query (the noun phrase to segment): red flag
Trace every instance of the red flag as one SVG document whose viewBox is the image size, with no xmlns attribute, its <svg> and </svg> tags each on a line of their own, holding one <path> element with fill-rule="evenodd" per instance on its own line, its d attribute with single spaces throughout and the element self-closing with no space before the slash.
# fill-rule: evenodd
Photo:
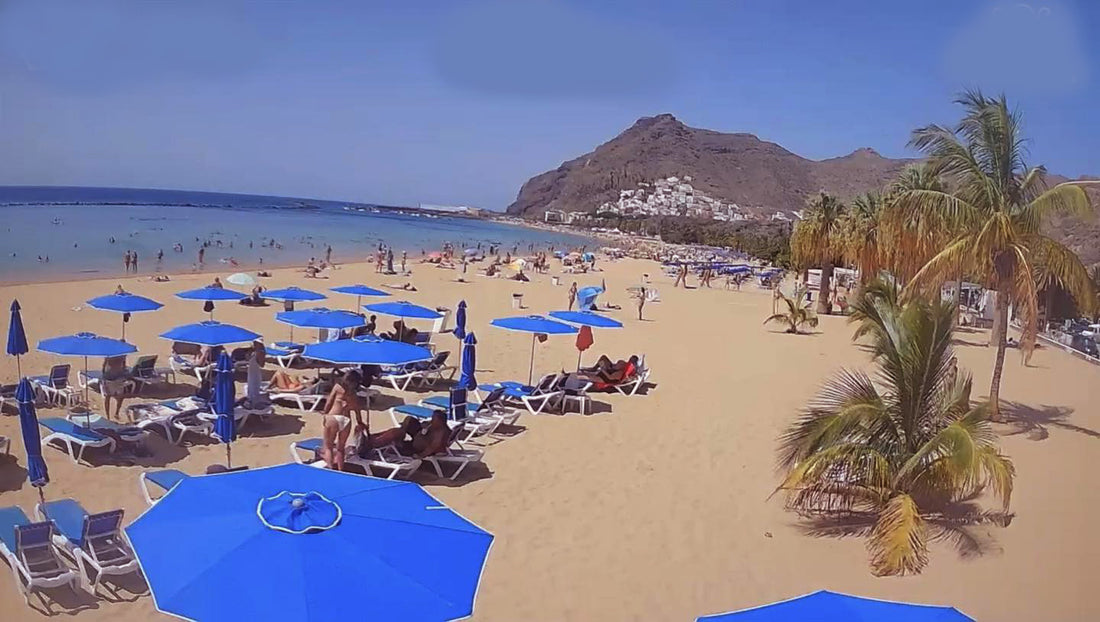
<svg viewBox="0 0 1100 622">
<path fill-rule="evenodd" d="M 579 352 L 583 352 L 593 345 L 594 341 L 591 327 L 587 326 L 582 326 L 578 333 L 575 345 Z"/>
</svg>

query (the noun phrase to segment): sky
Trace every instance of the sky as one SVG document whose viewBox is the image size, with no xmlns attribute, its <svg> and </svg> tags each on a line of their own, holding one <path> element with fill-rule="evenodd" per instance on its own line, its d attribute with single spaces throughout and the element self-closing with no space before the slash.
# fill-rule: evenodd
<svg viewBox="0 0 1100 622">
<path fill-rule="evenodd" d="M 1067 176 L 1100 175 L 1100 39 L 1086 34 L 1100 31 L 1100 2 L 1085 0 L 1026 4 L 993 0 L 832 0 L 644 0 L 262 1 L 204 0 L 150 2 L 5 0 L 0 3 L 0 185 L 75 185 L 166 188 L 266 194 L 403 205 L 426 203 L 505 209 L 526 179 L 595 148 L 644 116 L 669 112 L 690 126 L 755 134 L 805 157 L 822 160 L 868 146 L 889 157 L 913 156 L 906 144 L 912 129 L 930 123 L 952 124 L 960 114 L 952 98 L 965 87 L 1005 93 L 1022 114 L 1030 162 Z"/>
</svg>

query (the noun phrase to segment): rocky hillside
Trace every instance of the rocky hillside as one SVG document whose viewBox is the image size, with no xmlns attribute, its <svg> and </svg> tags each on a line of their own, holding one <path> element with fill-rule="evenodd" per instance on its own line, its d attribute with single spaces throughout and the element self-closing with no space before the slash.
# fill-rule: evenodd
<svg viewBox="0 0 1100 622">
<path fill-rule="evenodd" d="M 601 203 L 618 199 L 620 190 L 633 188 L 637 183 L 675 175 L 691 175 L 696 189 L 718 199 L 736 203 L 746 209 L 770 214 L 776 211 L 792 212 L 804 208 L 807 196 L 825 190 L 846 198 L 872 188 L 880 187 L 909 162 L 884 158 L 871 149 L 860 149 L 846 156 L 820 161 L 809 160 L 751 134 L 729 134 L 688 127 L 669 114 L 640 119 L 623 133 L 592 151 L 533 178 L 523 185 L 516 200 L 507 210 L 511 214 L 539 217 L 545 210 L 594 211 Z"/>
<path fill-rule="evenodd" d="M 912 160 L 885 158 L 867 147 L 842 157 L 816 161 L 801 157 L 776 144 L 745 133 L 724 133 L 688 127 L 668 113 L 639 119 L 633 126 L 589 153 L 561 164 L 555 169 L 533 177 L 522 186 L 515 201 L 507 209 L 509 214 L 540 218 L 546 210 L 594 212 L 601 203 L 619 200 L 619 191 L 636 187 L 638 183 L 674 176 L 690 175 L 695 189 L 714 198 L 736 203 L 747 212 L 766 216 L 778 211 L 790 213 L 803 208 L 808 197 L 823 190 L 847 199 L 864 191 L 881 188 Z M 1100 218 L 1090 223 L 1058 218 L 1051 226 L 1052 233 L 1080 254 L 1087 265 L 1100 262 Z M 1100 208 L 1100 185 L 1090 189 L 1094 207 Z M 1067 180 L 1061 176 L 1050 175 L 1050 185 Z"/>
</svg>

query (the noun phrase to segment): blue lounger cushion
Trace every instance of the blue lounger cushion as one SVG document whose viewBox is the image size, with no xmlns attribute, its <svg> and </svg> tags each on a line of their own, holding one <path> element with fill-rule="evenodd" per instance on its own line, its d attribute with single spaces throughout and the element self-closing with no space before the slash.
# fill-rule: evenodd
<svg viewBox="0 0 1100 622">
<path fill-rule="evenodd" d="M 439 396 L 431 396 L 421 401 L 431 407 L 446 410 L 450 408 L 450 397 L 441 395 Z M 479 409 L 480 404 L 471 402 L 467 402 L 467 410 L 471 413 L 475 412 Z"/>
<path fill-rule="evenodd" d="M 181 471 L 174 469 L 165 469 L 154 471 L 144 473 L 145 479 L 155 484 L 166 491 L 171 489 L 180 482 L 190 477 L 189 475 Z"/>
<path fill-rule="evenodd" d="M 82 506 L 75 500 L 66 498 L 48 502 L 43 507 L 44 515 L 55 524 L 57 531 L 64 536 L 77 547 L 83 547 L 83 529 L 84 519 L 88 514 Z"/>
<path fill-rule="evenodd" d="M 61 433 L 84 442 L 96 443 L 104 441 L 107 437 L 91 429 L 80 426 L 63 418 L 57 417 L 48 417 L 39 419 L 39 424 L 43 427 L 55 433 Z"/>
<path fill-rule="evenodd" d="M 311 438 L 295 442 L 295 447 L 307 451 L 319 452 L 323 445 L 323 440 L 320 438 Z"/>
<path fill-rule="evenodd" d="M 439 409 L 407 404 L 397 406 L 393 407 L 394 412 L 420 419 L 431 419 L 434 412 Z"/>
<path fill-rule="evenodd" d="M 21 526 L 31 524 L 30 520 L 21 508 L 17 506 L 6 507 L 0 508 L 0 539 L 11 553 L 16 552 L 16 541 L 15 528 Z"/>
</svg>

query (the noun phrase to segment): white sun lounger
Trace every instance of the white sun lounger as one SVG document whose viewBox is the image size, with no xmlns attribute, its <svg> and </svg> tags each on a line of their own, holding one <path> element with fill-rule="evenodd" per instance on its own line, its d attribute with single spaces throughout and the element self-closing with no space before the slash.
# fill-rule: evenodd
<svg viewBox="0 0 1100 622">
<path fill-rule="evenodd" d="M 139 477 L 139 484 L 144 498 L 150 506 L 154 504 L 175 487 L 179 483 L 190 476 L 184 472 L 174 469 L 162 469 L 162 470 L 142 472 Z M 152 484 L 163 492 L 157 499 L 153 498 L 148 485 Z"/>
<path fill-rule="evenodd" d="M 52 540 L 57 547 L 68 554 L 77 564 L 82 576 L 82 585 L 95 595 L 99 584 L 103 576 L 128 574 L 139 570 L 138 562 L 128 541 L 121 531 L 123 510 L 119 509 L 90 515 L 77 501 L 70 499 L 60 499 L 35 506 L 37 517 L 43 521 L 51 520 L 55 527 Z"/>
<path fill-rule="evenodd" d="M 68 584 L 75 588 L 79 576 L 63 562 L 53 543 L 54 527 L 52 522 L 32 523 L 20 507 L 0 507 L 0 554 L 11 567 L 17 588 L 28 605 L 30 593 L 34 590 L 57 587 Z M 45 598 L 41 597 L 45 605 Z"/>
<path fill-rule="evenodd" d="M 75 424 L 63 418 L 55 417 L 39 418 L 39 424 L 51 432 L 42 439 L 42 444 L 47 445 L 54 441 L 62 444 L 74 463 L 78 463 L 82 458 L 84 450 L 89 447 L 107 447 L 109 451 L 114 452 L 116 445 L 114 439 L 87 428 Z"/>
<path fill-rule="evenodd" d="M 560 374 L 552 373 L 542 377 L 536 385 L 530 386 L 515 382 L 503 382 L 491 385 L 481 385 L 479 389 L 489 391 L 500 388 L 504 389 L 503 398 L 508 401 L 521 403 L 531 414 L 537 415 L 542 413 L 548 406 L 552 408 L 559 404 L 564 393 L 558 386 Z"/>
<path fill-rule="evenodd" d="M 345 463 L 358 465 L 373 474 L 375 469 L 381 469 L 388 472 L 385 478 L 393 480 L 403 476 L 407 477 L 417 470 L 422 460 L 401 455 L 392 445 L 377 449 L 372 449 L 372 458 L 368 459 L 361 458 L 358 454 L 354 445 L 348 445 L 345 454 Z M 319 438 L 312 438 L 290 443 L 290 452 L 295 462 L 325 469 L 326 464 L 320 457 L 320 452 L 323 440 Z M 307 457 L 301 456 L 303 451 L 308 453 Z"/>
<path fill-rule="evenodd" d="M 444 478 L 442 464 L 456 465 L 456 469 L 449 478 L 453 482 L 470 463 L 481 461 L 484 455 L 483 450 L 463 447 L 458 438 L 464 428 L 461 422 L 448 422 L 452 427 L 452 433 L 447 446 L 441 453 L 425 457 L 424 461 L 431 464 L 440 478 Z"/>
</svg>

